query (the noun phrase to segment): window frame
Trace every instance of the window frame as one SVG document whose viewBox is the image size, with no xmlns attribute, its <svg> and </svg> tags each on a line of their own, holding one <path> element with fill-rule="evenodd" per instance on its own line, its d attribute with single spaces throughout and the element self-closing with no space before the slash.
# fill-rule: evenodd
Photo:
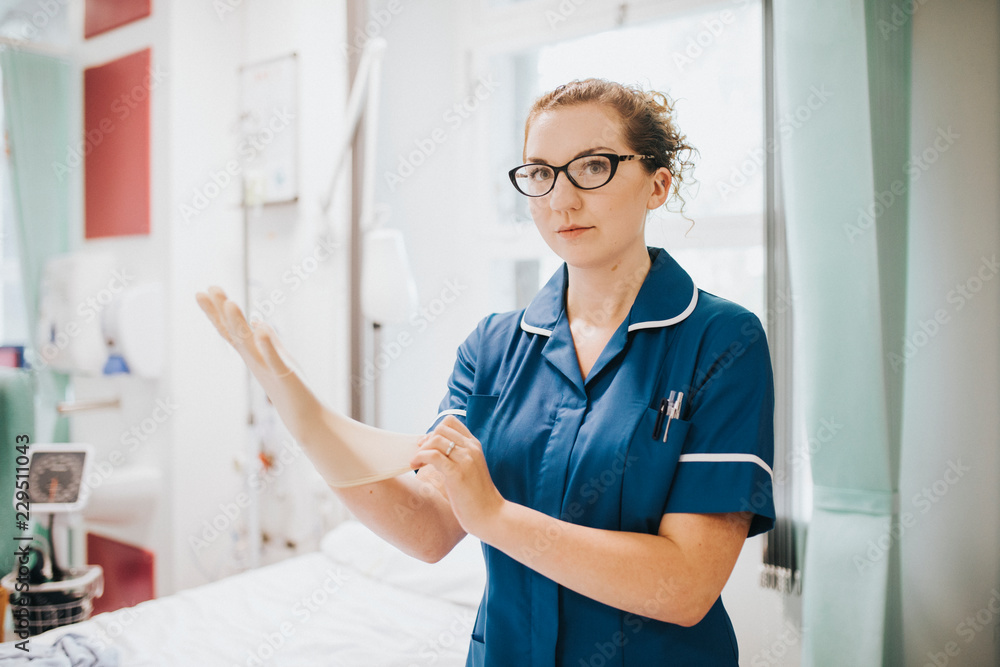
<svg viewBox="0 0 1000 667">
<path fill-rule="evenodd" d="M 762 585 L 789 593 L 800 592 L 800 560 L 795 558 L 802 548 L 802 524 L 808 520 L 806 504 L 811 493 L 811 477 L 807 466 L 801 471 L 792 462 L 807 461 L 795 444 L 796 411 L 793 401 L 793 294 L 791 290 L 785 238 L 785 222 L 781 207 L 775 111 L 773 6 L 771 0 L 759 0 L 762 14 L 764 151 L 763 238 L 765 267 L 763 301 L 775 386 L 775 420 L 774 483 L 776 511 L 792 530 L 771 531 L 766 538 L 765 551 L 794 554 L 789 586 L 774 585 L 766 566 L 761 578 Z M 569 40 L 612 29 L 672 19 L 713 10 L 739 9 L 750 0 L 636 0 L 612 5 L 581 0 L 524 0 L 501 6 L 492 6 L 488 0 L 460 4 L 460 24 L 466 27 L 459 38 L 459 51 L 462 55 L 462 85 L 468 94 L 489 71 L 489 61 L 496 56 L 540 47 L 555 40 Z M 483 222 L 483 233 L 507 248 L 499 253 L 526 259 L 542 258 L 547 250 L 534 233 L 533 226 L 522 221 L 506 223 L 493 218 Z M 473 145 L 475 164 L 491 164 L 488 127 L 479 121 Z M 498 211 L 498 203 L 487 182 L 478 184 L 474 193 L 487 211 Z"/>
</svg>

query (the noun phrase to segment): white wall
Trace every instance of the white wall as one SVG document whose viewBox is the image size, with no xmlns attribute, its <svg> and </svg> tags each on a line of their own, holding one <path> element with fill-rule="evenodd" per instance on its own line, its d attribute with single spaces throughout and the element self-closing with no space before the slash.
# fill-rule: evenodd
<svg viewBox="0 0 1000 667">
<path fill-rule="evenodd" d="M 1000 50 L 997 3 L 987 0 L 964 0 L 960 2 L 920 4 L 913 21 L 911 156 L 924 154 L 928 165 L 911 187 L 906 335 L 921 345 L 906 363 L 901 488 L 902 509 L 917 517 L 913 526 L 901 537 L 905 657 L 905 665 L 998 665 L 1000 624 L 1000 418 L 1000 280 L 995 263 L 1000 251 Z M 938 133 L 949 129 L 958 135 L 950 145 Z M 930 323 L 938 312 L 943 314 L 936 332 Z M 955 289 L 964 283 L 970 290 L 968 298 Z"/>
<path fill-rule="evenodd" d="M 174 586 L 185 587 L 253 563 L 233 560 L 242 554 L 244 534 L 226 535 L 195 555 L 186 539 L 227 511 L 243 489 L 235 465 L 256 466 L 255 457 L 245 455 L 252 434 L 246 425 L 247 405 L 242 362 L 214 332 L 194 303 L 194 291 L 216 283 L 243 301 L 241 185 L 236 181 L 191 222 L 184 222 L 178 209 L 231 160 L 240 160 L 238 67 L 297 52 L 299 71 L 298 108 L 292 112 L 298 125 L 299 202 L 265 207 L 249 216 L 248 224 L 251 289 L 255 306 L 280 333 L 292 353 L 301 359 L 317 392 L 333 406 L 343 410 L 347 385 L 345 351 L 345 256 L 334 230 L 322 229 L 318 222 L 319 200 L 333 167 L 332 140 L 340 130 L 346 89 L 345 62 L 341 48 L 345 27 L 344 3 L 303 0 L 297 2 L 229 3 L 236 10 L 219 15 L 216 4 L 188 1 L 171 5 L 172 62 L 179 84 L 173 95 L 173 165 L 171 258 L 173 293 L 171 321 L 174 335 L 171 358 L 178 362 L 172 379 L 175 392 L 190 401 L 175 421 L 173 439 L 173 530 Z M 322 504 L 332 496 L 300 455 L 260 499 L 271 544 L 296 543 L 301 549 L 318 542 Z M 301 279 L 287 280 L 288 273 L 306 266 Z M 295 548 L 264 557 L 268 560 L 295 552 Z M 240 521 L 249 520 L 253 514 L 242 512 Z M 258 424 L 268 415 L 257 413 Z"/>
<path fill-rule="evenodd" d="M 393 209 L 387 226 L 402 229 L 416 280 L 422 312 L 412 322 L 383 328 L 383 369 L 374 369 L 381 382 L 382 425 L 390 430 L 423 432 L 435 416 L 454 362 L 456 348 L 488 312 L 485 303 L 489 288 L 485 268 L 498 249 L 483 243 L 481 204 L 461 175 L 471 172 L 480 156 L 475 153 L 476 123 L 482 122 L 483 108 L 475 110 L 465 119 L 446 113 L 470 94 L 470 81 L 459 45 L 458 1 L 438 2 L 372 2 L 372 12 L 391 17 L 379 32 L 388 42 L 384 71 L 383 100 L 379 137 L 376 198 Z M 389 5 L 402 7 L 397 13 L 387 13 Z M 386 174 L 403 175 L 399 183 Z M 415 165 L 411 173 L 403 163 Z"/>
<path fill-rule="evenodd" d="M 63 11 L 70 58 L 79 71 L 152 46 L 153 66 L 164 73 L 164 82 L 151 92 L 151 232 L 146 236 L 83 240 L 82 169 L 72 172 L 74 213 L 70 236 L 77 251 L 110 250 L 118 267 L 136 276 L 136 282 L 161 281 L 167 292 L 167 364 L 163 377 L 155 381 L 126 376 L 75 379 L 76 399 L 122 396 L 121 410 L 88 413 L 72 418 L 73 439 L 95 443 L 102 454 L 121 447 L 122 436 L 149 419 L 160 399 L 172 407 L 127 459 L 152 465 L 163 472 L 163 495 L 148 520 L 127 526 L 100 526 L 100 532 L 152 549 L 157 556 L 156 589 L 162 595 L 214 579 L 252 564 L 250 535 L 253 513 L 238 507 L 246 473 L 256 463 L 254 434 L 247 425 L 248 399 L 245 368 L 235 353 L 219 338 L 196 305 L 193 294 L 215 283 L 243 303 L 243 218 L 240 179 L 205 190 L 230 160 L 239 160 L 240 66 L 296 51 L 299 65 L 299 202 L 262 209 L 249 219 L 251 285 L 256 301 L 280 293 L 280 302 L 267 317 L 304 365 L 317 392 L 334 407 L 346 409 L 346 260 L 336 228 L 327 230 L 318 223 L 319 201 L 333 168 L 332 143 L 341 129 L 346 91 L 345 3 L 314 0 L 259 3 L 207 3 L 196 0 L 154 4 L 152 16 L 86 41 L 82 37 L 83 1 L 74 0 Z M 279 548 L 264 556 L 272 559 L 314 546 L 329 522 L 344 515 L 331 494 L 301 455 L 277 477 L 262 498 L 264 525 Z M 212 192 L 209 205 L 189 215 L 196 193 Z M 310 257 L 304 280 L 286 279 Z M 203 539 L 208 546 L 193 548 L 191 538 Z M 266 408 L 257 421 L 267 423 Z"/>
</svg>

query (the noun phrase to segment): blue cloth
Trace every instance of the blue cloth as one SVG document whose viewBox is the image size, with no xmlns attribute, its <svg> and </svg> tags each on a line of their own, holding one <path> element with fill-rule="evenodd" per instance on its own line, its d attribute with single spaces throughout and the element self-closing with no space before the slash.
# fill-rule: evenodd
<svg viewBox="0 0 1000 667">
<path fill-rule="evenodd" d="M 596 528 L 656 534 L 664 513 L 754 512 L 750 535 L 771 529 L 774 521 L 771 472 L 773 457 L 773 382 L 767 343 L 759 318 L 742 307 L 696 288 L 690 276 L 662 249 L 650 248 L 651 266 L 627 318 L 611 338 L 586 379 L 582 378 L 564 307 L 567 272 L 564 264 L 524 311 L 487 316 L 461 346 L 437 420 L 450 413 L 458 416 L 481 442 L 492 478 L 503 497 L 565 521 Z M 488 580 L 471 639 L 467 666 L 566 666 L 737 665 L 738 650 L 732 626 L 720 598 L 700 623 L 687 628 L 616 609 L 556 584 L 503 552 L 483 544 Z M 660 400 L 673 390 L 685 393 L 680 418 L 672 421 L 666 444 L 652 437 Z M 650 594 L 650 606 L 671 595 L 668 572 Z M 541 535 L 523 556 L 545 548 L 547 537 Z"/>
<path fill-rule="evenodd" d="M 119 663 L 115 648 L 106 648 L 95 639 L 81 634 L 71 632 L 61 636 L 53 645 L 40 649 L 32 647 L 33 639 L 28 640 L 29 652 L 15 648 L 14 643 L 5 643 L 0 646 L 0 667 L 11 667 L 25 665 L 32 667 L 117 667 Z"/>
</svg>

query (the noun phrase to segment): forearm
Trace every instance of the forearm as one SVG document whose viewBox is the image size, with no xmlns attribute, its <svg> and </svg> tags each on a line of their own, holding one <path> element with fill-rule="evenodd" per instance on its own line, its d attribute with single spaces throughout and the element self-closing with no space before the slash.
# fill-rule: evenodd
<svg viewBox="0 0 1000 667">
<path fill-rule="evenodd" d="M 409 555 L 427 562 L 435 562 L 448 553 L 466 534 L 455 518 L 450 506 L 431 478 L 430 471 L 424 469 L 418 476 L 410 473 L 377 482 L 346 488 L 331 488 L 356 518 L 381 537 Z"/>
<path fill-rule="evenodd" d="M 541 574 L 570 589 L 613 607 L 659 620 L 684 625 L 692 625 L 701 619 L 718 596 L 700 575 L 698 563 L 690 563 L 676 543 L 665 536 L 590 528 L 559 520 L 524 506 L 507 502 L 488 531 L 479 538 Z"/>
</svg>

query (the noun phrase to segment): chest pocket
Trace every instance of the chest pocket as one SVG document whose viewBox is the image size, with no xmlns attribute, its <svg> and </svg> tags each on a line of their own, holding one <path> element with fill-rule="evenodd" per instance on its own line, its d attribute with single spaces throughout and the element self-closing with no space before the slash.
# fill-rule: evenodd
<svg viewBox="0 0 1000 667">
<path fill-rule="evenodd" d="M 622 485 L 621 530 L 657 534 L 685 439 L 691 423 L 678 419 L 671 419 L 666 443 L 652 436 L 658 413 L 655 408 L 647 408 L 634 433 L 628 447 Z"/>
</svg>

